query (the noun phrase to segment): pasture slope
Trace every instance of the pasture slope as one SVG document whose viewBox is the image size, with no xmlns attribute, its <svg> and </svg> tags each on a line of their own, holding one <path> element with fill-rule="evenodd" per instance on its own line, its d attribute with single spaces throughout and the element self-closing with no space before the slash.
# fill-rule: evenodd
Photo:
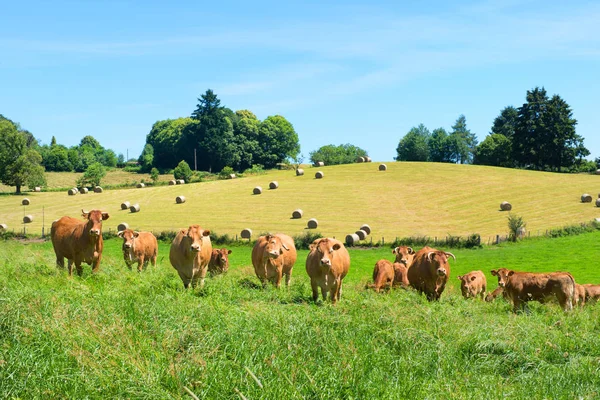
<svg viewBox="0 0 600 400">
<path fill-rule="evenodd" d="M 444 237 L 449 234 L 464 236 L 479 232 L 484 242 L 498 234 L 507 234 L 507 212 L 499 211 L 500 202 L 511 201 L 513 213 L 523 217 L 531 234 L 543 233 L 548 229 L 589 221 L 600 216 L 600 210 L 592 204 L 579 202 L 581 194 L 588 193 L 595 197 L 600 191 L 600 176 L 561 174 L 470 165 L 426 163 L 388 162 L 388 171 L 378 171 L 378 163 L 367 163 L 320 167 L 325 176 L 322 180 L 313 178 L 317 168 L 305 167 L 305 175 L 296 177 L 293 170 L 273 170 L 263 174 L 236 179 L 139 189 L 107 190 L 103 193 L 69 196 L 66 192 L 26 193 L 33 203 L 24 210 L 19 196 L 0 196 L 0 223 L 7 223 L 10 229 L 21 230 L 24 211 L 36 218 L 28 227 L 28 232 L 40 234 L 43 221 L 48 232 L 51 221 L 65 215 L 78 216 L 81 209 L 99 208 L 112 214 L 104 228 L 114 230 L 119 223 L 126 222 L 133 228 L 153 231 L 174 230 L 196 223 L 219 234 L 228 234 L 234 237 L 244 228 L 251 228 L 255 235 L 262 232 L 282 232 L 295 236 L 305 231 L 307 219 L 317 218 L 321 234 L 343 239 L 347 233 L 354 233 L 364 222 L 371 226 L 375 243 L 383 237 L 389 242 L 397 237 L 416 236 Z M 123 200 L 141 204 L 141 212 L 134 214 L 119 209 Z M 304 211 L 303 219 L 291 219 L 292 211 L 299 208 Z M 180 194 L 187 198 L 186 204 L 176 204 L 175 198 Z M 269 181 L 279 181 L 279 189 L 269 190 Z M 263 188 L 262 195 L 252 195 L 255 185 Z M 140 179 L 131 174 L 130 182 Z M 42 222 L 42 206 L 45 216 Z"/>
<path fill-rule="evenodd" d="M 377 259 L 392 258 L 391 248 L 350 249 L 352 264 L 344 285 L 342 300 L 335 306 L 312 303 L 309 280 L 303 266 L 308 251 L 300 250 L 289 290 L 260 289 L 251 267 L 249 246 L 233 247 L 229 274 L 208 279 L 205 289 L 184 291 L 179 277 L 168 261 L 168 243 L 160 243 L 158 264 L 140 274 L 125 267 L 120 250 L 122 240 L 107 239 L 100 273 L 93 275 L 85 265 L 83 277 L 68 278 L 66 272 L 56 268 L 50 242 L 0 242 L 0 398 L 92 398 L 189 399 L 188 390 L 205 399 L 522 399 L 594 399 L 600 397 L 600 306 L 594 304 L 565 315 L 556 304 L 531 304 L 531 314 L 513 315 L 504 299 L 491 303 L 462 299 L 456 276 L 475 269 L 485 270 L 490 290 L 497 286 L 488 271 L 501 266 L 530 271 L 564 270 L 572 272 L 579 283 L 600 283 L 597 259 L 600 249 L 600 232 L 554 239 L 533 239 L 475 250 L 454 249 L 450 283 L 439 302 L 429 303 L 415 292 L 398 289 L 382 295 L 364 289 Z"/>
</svg>

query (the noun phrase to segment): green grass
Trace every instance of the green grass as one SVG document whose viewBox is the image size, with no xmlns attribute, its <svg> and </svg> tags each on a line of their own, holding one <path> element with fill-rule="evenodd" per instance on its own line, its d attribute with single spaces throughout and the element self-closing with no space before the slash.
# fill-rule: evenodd
<svg viewBox="0 0 600 400">
<path fill-rule="evenodd" d="M 306 167 L 304 176 L 296 177 L 293 171 L 269 171 L 265 174 L 237 179 L 139 189 L 107 190 L 101 194 L 68 196 L 66 192 L 42 193 L 27 193 L 33 203 L 24 210 L 17 196 L 0 196 L 0 223 L 7 223 L 10 229 L 21 230 L 23 213 L 33 214 L 35 219 L 28 227 L 28 231 L 40 235 L 43 225 L 48 229 L 51 221 L 65 215 L 78 216 L 81 209 L 99 208 L 111 214 L 105 229 L 115 230 L 119 223 L 126 222 L 134 228 L 155 231 L 174 230 L 196 223 L 220 234 L 239 235 L 242 229 L 249 228 L 256 234 L 263 232 L 283 232 L 294 236 L 304 232 L 308 218 L 316 218 L 319 222 L 319 230 L 323 235 L 343 238 L 367 222 L 374 232 L 368 240 L 392 242 L 396 237 L 418 236 L 441 237 L 479 233 L 485 243 L 494 239 L 496 234 L 508 234 L 508 213 L 499 211 L 499 204 L 505 200 L 512 202 L 514 214 L 522 216 L 531 235 L 544 234 L 547 229 L 589 221 L 600 215 L 594 204 L 580 202 L 581 193 L 597 193 L 600 176 L 562 174 L 468 165 L 425 163 L 391 162 L 386 172 L 378 171 L 378 163 L 368 163 L 322 167 L 325 177 L 319 180 L 314 178 L 315 168 Z M 134 214 L 119 209 L 123 200 L 141 204 L 141 212 Z M 299 208 L 304 211 L 303 219 L 291 219 L 292 211 Z M 263 186 L 263 195 L 251 195 L 254 186 Z M 183 194 L 188 202 L 177 206 L 174 199 Z M 279 181 L 279 189 L 269 190 L 269 181 Z M 132 182 L 141 178 L 136 174 L 121 178 Z"/>
<path fill-rule="evenodd" d="M 497 286 L 488 271 L 500 266 L 529 271 L 571 271 L 579 283 L 600 283 L 600 271 L 596 268 L 600 242 L 600 232 L 554 239 L 536 239 L 475 250 L 454 250 L 450 284 L 439 303 L 430 303 L 412 291 L 396 290 L 382 295 L 363 289 L 378 258 L 393 258 L 389 248 L 350 250 L 352 265 L 345 282 L 342 300 L 336 305 L 311 303 L 309 281 L 303 266 L 307 252 L 300 250 L 290 290 L 259 289 L 250 262 L 250 246 L 233 247 L 230 273 L 208 280 L 204 290 L 184 291 L 180 280 L 168 261 L 168 244 L 160 243 L 158 265 L 140 274 L 127 270 L 120 254 L 120 240 L 107 240 L 100 274 L 92 275 L 86 264 L 83 277 L 68 278 L 65 271 L 56 270 L 50 242 L 0 242 L 0 392 L 2 398 L 134 398 L 147 399 L 188 398 L 184 386 L 201 398 L 240 398 L 238 392 L 250 399 L 417 398 L 455 399 L 548 398 L 597 398 L 600 394 L 600 340 L 600 306 L 592 305 L 565 315 L 556 304 L 531 304 L 530 314 L 513 315 L 509 304 L 502 300 L 492 303 L 462 300 L 456 276 L 477 268 L 486 272 L 490 289 Z"/>
</svg>

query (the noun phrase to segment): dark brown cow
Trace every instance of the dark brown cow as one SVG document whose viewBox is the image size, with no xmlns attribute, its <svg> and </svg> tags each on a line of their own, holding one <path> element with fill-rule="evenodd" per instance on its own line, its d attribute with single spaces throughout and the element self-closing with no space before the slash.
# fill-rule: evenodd
<svg viewBox="0 0 600 400">
<path fill-rule="evenodd" d="M 592 284 L 584 284 L 581 286 L 583 286 L 586 292 L 585 302 L 594 301 L 596 301 L 600 299 L 600 285 Z"/>
<path fill-rule="evenodd" d="M 69 276 L 72 276 L 72 267 L 74 262 L 77 273 L 81 277 L 83 270 L 81 263 L 84 262 L 92 266 L 92 272 L 97 273 L 99 270 L 103 248 L 102 227 L 102 221 L 109 218 L 109 214 L 98 210 L 94 210 L 87 212 L 82 210 L 82 214 L 84 221 L 67 216 L 65 216 L 53 222 L 51 228 L 51 239 L 56 256 L 56 260 L 57 264 L 60 268 L 64 268 L 64 258 L 68 259 L 68 268 Z"/>
<path fill-rule="evenodd" d="M 506 293 L 503 288 L 499 286 L 494 291 L 490 293 L 485 297 L 485 301 L 488 302 L 490 302 L 494 300 L 499 296 L 501 295 L 506 299 L 508 300 Z"/>
<path fill-rule="evenodd" d="M 574 279 L 570 273 L 563 272 L 543 273 L 517 272 L 503 268 L 491 271 L 492 275 L 497 276 L 498 280 L 499 286 L 503 288 L 509 298 L 513 303 L 513 311 L 516 312 L 525 308 L 527 301 L 534 301 L 545 302 L 548 298 L 555 297 L 558 301 L 563 310 L 568 311 L 572 309 L 576 294 L 575 289 L 575 283 Z"/>
<path fill-rule="evenodd" d="M 212 252 L 212 245 L 210 239 L 210 231 L 202 228 L 198 225 L 192 225 L 187 229 L 183 229 L 178 232 L 171 245 L 169 257 L 172 265 L 177 271 L 183 282 L 185 288 L 187 289 L 191 282 L 192 288 L 196 288 L 198 280 L 200 280 L 200 287 L 203 287 Z"/>
<path fill-rule="evenodd" d="M 156 237 L 150 232 L 138 232 L 131 229 L 117 232 L 117 236 L 123 238 L 123 242 L 122 249 L 125 262 L 129 269 L 131 270 L 132 264 L 136 262 L 138 263 L 137 270 L 140 272 L 147 267 L 148 263 L 151 262 L 153 266 L 155 266 L 158 252 L 158 246 Z"/>
<path fill-rule="evenodd" d="M 461 282 L 461 290 L 462 294 L 465 299 L 477 297 L 479 295 L 483 301 L 487 286 L 486 277 L 482 271 L 473 271 L 458 277 Z"/>
<path fill-rule="evenodd" d="M 428 300 L 439 300 L 440 297 L 450 276 L 450 266 L 448 262 L 448 257 L 456 258 L 452 253 L 441 251 L 427 246 L 418 251 L 415 255 L 414 260 L 410 268 L 408 268 L 408 279 L 411 287 L 426 295 Z"/>
<path fill-rule="evenodd" d="M 232 250 L 228 250 L 227 248 L 222 248 L 220 249 L 213 249 L 211 257 L 209 264 L 208 269 L 209 274 L 215 275 L 228 272 L 229 264 L 228 255 L 232 253 Z"/>
<path fill-rule="evenodd" d="M 349 270 L 350 264 L 350 257 L 348 252 L 344 245 L 339 240 L 331 238 L 322 238 L 314 241 L 310 246 L 310 251 L 306 260 L 306 270 L 311 280 L 312 296 L 315 303 L 318 298 L 318 290 L 320 287 L 322 293 L 323 301 L 326 301 L 328 292 L 333 305 L 341 298 L 342 288 L 342 282 Z"/>
<path fill-rule="evenodd" d="M 266 235 L 259 237 L 253 248 L 251 257 L 256 274 L 264 287 L 269 281 L 278 288 L 280 287 L 282 276 L 285 275 L 286 282 L 286 286 L 289 287 L 291 280 L 292 271 L 297 258 L 297 253 L 293 238 L 281 233 L 271 235 Z"/>
</svg>

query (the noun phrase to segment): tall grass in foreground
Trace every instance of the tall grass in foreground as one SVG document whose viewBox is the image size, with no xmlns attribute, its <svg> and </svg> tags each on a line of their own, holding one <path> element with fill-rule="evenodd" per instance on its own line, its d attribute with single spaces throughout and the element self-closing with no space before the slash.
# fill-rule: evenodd
<svg viewBox="0 0 600 400">
<path fill-rule="evenodd" d="M 531 304 L 531 314 L 513 315 L 507 302 L 486 303 L 462 300 L 455 276 L 474 269 L 485 270 L 491 290 L 496 286 L 488 271 L 501 265 L 518 270 L 570 270 L 579 282 L 600 282 L 596 267 L 600 233 L 592 233 L 571 237 L 511 243 L 480 250 L 453 250 L 458 260 L 452 264 L 451 281 L 440 302 L 430 303 L 412 291 L 397 290 L 382 295 L 363 289 L 377 258 L 391 258 L 391 249 L 351 249 L 352 267 L 344 286 L 342 300 L 335 306 L 310 301 L 310 285 L 303 266 L 307 251 L 300 251 L 290 290 L 259 289 L 250 264 L 250 247 L 233 248 L 230 273 L 208 280 L 205 290 L 184 291 L 180 280 L 168 262 L 168 244 L 160 243 L 159 265 L 140 274 L 126 270 L 119 251 L 121 241 L 107 240 L 100 274 L 92 275 L 86 265 L 83 278 L 69 278 L 54 267 L 54 256 L 49 242 L 24 244 L 14 241 L 0 242 L 0 396 L 4 398 L 188 398 L 184 386 L 201 398 L 305 398 L 322 399 L 345 398 L 457 398 L 597 398 L 600 394 L 600 307 L 593 305 L 565 315 L 556 304 Z"/>
</svg>

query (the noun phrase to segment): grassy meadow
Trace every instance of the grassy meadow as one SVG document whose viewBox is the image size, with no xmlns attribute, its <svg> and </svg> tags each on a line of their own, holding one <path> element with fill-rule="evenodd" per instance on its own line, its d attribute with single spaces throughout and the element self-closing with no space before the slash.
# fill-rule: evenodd
<svg viewBox="0 0 600 400">
<path fill-rule="evenodd" d="M 600 306 L 594 304 L 565 315 L 556 304 L 531 303 L 529 314 L 512 315 L 510 305 L 501 299 L 493 303 L 462 299 L 456 276 L 479 268 L 487 274 L 489 291 L 497 286 L 489 271 L 500 266 L 529 271 L 570 270 L 579 283 L 600 283 L 597 258 L 600 248 L 600 231 L 555 239 L 536 238 L 476 250 L 452 249 L 458 260 L 451 260 L 451 280 L 440 302 L 430 303 L 414 292 L 398 289 L 381 295 L 364 289 L 378 258 L 392 258 L 391 248 L 350 249 L 352 265 L 344 284 L 342 299 L 336 306 L 312 302 L 309 281 L 303 266 L 307 252 L 300 250 L 290 289 L 260 289 L 250 262 L 250 246 L 232 247 L 230 273 L 209 279 L 204 289 L 186 291 L 168 260 L 169 243 L 160 243 L 158 265 L 140 273 L 126 269 L 120 252 L 121 240 L 107 239 L 100 272 L 94 276 L 86 264 L 83 277 L 68 278 L 66 271 L 56 269 L 51 243 L 42 241 L 6 241 L 0 243 L 0 392 L 2 398 L 115 398 L 170 399 L 191 398 L 188 391 L 206 399 L 401 399 L 599 398 L 600 394 Z"/>
<path fill-rule="evenodd" d="M 111 214 L 105 229 L 115 230 L 119 223 L 126 222 L 133 228 L 153 231 L 174 230 L 196 223 L 215 232 L 234 236 L 249 227 L 256 234 L 263 232 L 283 232 L 293 235 L 304 233 L 307 219 L 317 218 L 322 235 L 343 238 L 366 223 L 372 227 L 372 241 L 392 241 L 397 237 L 418 236 L 441 237 L 479 233 L 484 243 L 507 232 L 507 212 L 498 211 L 501 201 L 511 201 L 513 214 L 522 216 L 531 235 L 543 234 L 545 230 L 588 221 L 600 216 L 600 209 L 589 203 L 580 203 L 582 193 L 590 193 L 594 198 L 600 191 L 600 176 L 585 174 L 561 174 L 470 165 L 427 163 L 387 162 L 388 171 L 378 171 L 378 163 L 369 163 L 322 167 L 324 179 L 314 179 L 317 168 L 306 167 L 304 176 L 297 177 L 291 170 L 272 170 L 263 175 L 182 185 L 108 190 L 101 194 L 68 196 L 66 192 L 26 193 L 32 204 L 26 207 L 21 206 L 21 196 L 0 195 L 0 221 L 16 231 L 23 230 L 22 218 L 25 213 L 34 215 L 34 221 L 27 225 L 27 231 L 40 235 L 43 226 L 48 230 L 51 221 L 65 215 L 78 216 L 81 209 L 101 209 Z M 133 182 L 141 180 L 142 175 L 120 172 L 114 182 Z M 123 201 L 140 204 L 141 212 L 133 214 L 119 209 Z M 303 219 L 291 219 L 292 211 L 299 208 L 304 211 Z M 174 199 L 181 194 L 187 198 L 186 203 L 177 205 Z M 263 195 L 253 195 L 252 191 L 255 186 L 263 187 Z M 279 189 L 268 190 L 270 181 L 278 181 Z"/>
</svg>

